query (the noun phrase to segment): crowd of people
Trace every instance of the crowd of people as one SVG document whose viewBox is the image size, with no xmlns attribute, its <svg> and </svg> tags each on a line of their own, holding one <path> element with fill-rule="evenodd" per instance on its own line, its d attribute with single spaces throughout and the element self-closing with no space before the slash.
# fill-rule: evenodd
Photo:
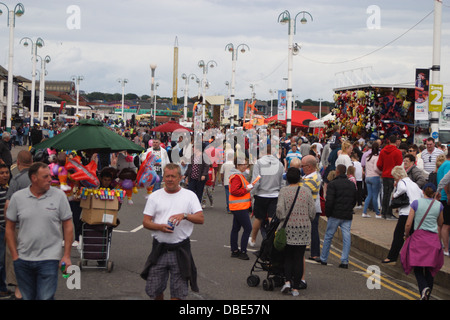
<svg viewBox="0 0 450 320">
<path fill-rule="evenodd" d="M 172 142 L 170 133 L 155 133 L 149 128 L 119 126 L 111 129 L 146 148 L 141 155 L 131 155 L 124 153 L 85 155 L 97 161 L 98 173 L 112 167 L 120 170 L 124 165 L 137 170 L 150 153 L 160 160 L 153 167 L 158 179 L 147 199 L 144 211 L 143 226 L 154 233 L 153 247 L 141 276 L 147 281 L 146 292 L 153 299 L 161 299 L 170 274 L 171 298 L 186 299 L 189 282 L 193 291 L 198 290 L 195 265 L 188 240 L 195 224 L 203 224 L 203 210 L 209 205 L 213 207 L 216 187 L 223 186 L 225 191 L 226 213 L 233 216 L 230 232 L 231 259 L 251 260 L 246 249 L 257 246 L 259 233 L 264 240 L 270 225 L 275 219 L 285 224 L 287 237 L 283 257 L 285 281 L 281 290 L 285 294 L 299 295 L 299 290 L 308 288 L 305 276 L 305 258 L 323 265 L 327 264 L 331 243 L 338 228 L 342 231 L 343 247 L 339 268 L 348 269 L 351 241 L 350 230 L 355 209 L 361 209 L 363 218 L 371 218 L 369 211 L 373 211 L 376 219 L 397 220 L 389 253 L 383 263 L 391 263 L 398 260 L 405 240 L 418 225 L 412 216 L 423 216 L 428 202 L 422 199 L 438 199 L 421 227 L 437 238 L 442 247 L 433 259 L 435 266 L 413 264 L 422 299 L 429 299 L 433 285 L 433 278 L 439 268 L 439 255 L 449 256 L 450 209 L 448 199 L 450 176 L 450 156 L 446 147 L 429 138 L 420 146 L 403 143 L 400 137 L 392 136 L 385 140 L 367 140 L 360 136 L 352 141 L 340 135 L 339 128 L 335 128 L 321 140 L 303 131 L 291 136 L 282 135 L 274 140 L 269 136 L 267 145 L 257 138 L 261 147 L 268 148 L 264 154 L 259 150 L 256 160 L 249 152 L 251 137 L 244 131 L 243 143 L 236 138 L 232 144 L 225 139 L 226 130 L 219 130 L 207 141 L 201 140 L 200 147 L 194 145 L 195 133 Z M 22 206 L 27 195 L 36 201 L 30 207 L 41 207 L 39 199 L 54 199 L 65 195 L 50 188 L 51 173 L 42 159 L 34 159 L 30 151 L 18 155 L 17 162 L 20 173 L 12 178 L 10 169 L 12 162 L 10 150 L 16 144 L 27 144 L 23 139 L 14 138 L 16 143 L 10 144 L 11 134 L 4 132 L 0 145 L 0 156 L 7 172 L 4 176 L 0 165 L 0 242 L 5 238 L 8 245 L 2 245 L 0 264 L 0 295 L 8 296 L 7 283 L 19 283 L 14 297 L 30 299 L 52 299 L 57 286 L 52 282 L 47 286 L 30 284 L 30 273 L 42 278 L 41 271 L 27 264 L 27 260 L 57 260 L 56 264 L 47 267 L 55 276 L 62 261 L 70 265 L 70 250 L 79 236 L 79 214 L 71 201 L 66 202 L 73 215 L 67 217 L 65 200 L 56 210 L 59 214 L 57 221 L 42 220 L 38 224 L 46 224 L 47 234 L 55 235 L 56 228 L 63 226 L 65 245 L 32 257 L 33 251 L 21 251 L 24 245 L 40 246 L 41 236 L 25 232 L 36 223 Z M 66 131 L 68 126 L 34 129 L 33 139 L 27 139 L 31 147 L 50 135 Z M 328 218 L 321 251 L 318 226 L 321 215 Z M 393 209 L 393 198 L 398 198 L 403 194 L 407 195 L 407 204 Z M 13 271 L 13 279 L 5 280 L 8 269 Z M 19 234 L 15 225 L 20 223 Z M 119 176 L 111 175 L 113 181 Z M 310 255 L 305 257 L 308 247 Z"/>
</svg>

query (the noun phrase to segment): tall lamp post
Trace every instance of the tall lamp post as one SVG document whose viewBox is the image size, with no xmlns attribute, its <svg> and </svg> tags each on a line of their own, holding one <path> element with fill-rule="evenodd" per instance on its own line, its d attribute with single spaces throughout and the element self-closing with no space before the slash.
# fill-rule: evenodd
<svg viewBox="0 0 450 320">
<path fill-rule="evenodd" d="M 226 45 L 225 50 L 227 50 L 232 53 L 232 68 L 231 89 L 231 102 L 230 111 L 231 109 L 230 118 L 230 127 L 234 129 L 234 125 L 235 93 L 235 79 L 236 65 L 239 48 L 240 48 L 241 53 L 243 53 L 247 50 L 250 51 L 249 45 L 243 44 L 238 45 L 235 49 L 234 44 L 230 43 Z M 239 118 L 239 111 L 236 116 L 237 121 Z"/>
<path fill-rule="evenodd" d="M 208 72 L 208 69 L 217 66 L 217 62 L 213 60 L 209 60 L 206 64 L 203 59 L 198 62 L 198 66 L 203 69 L 203 80 L 201 81 L 202 85 L 202 128 L 205 129 L 206 111 L 205 87 L 207 86 L 207 81 L 206 77 Z"/>
<path fill-rule="evenodd" d="M 23 45 L 26 47 L 29 45 L 28 40 L 32 44 L 31 48 L 32 58 L 32 86 L 31 90 L 30 113 L 30 127 L 33 127 L 34 123 L 34 113 L 36 89 L 36 72 L 37 52 L 37 48 L 42 48 L 44 45 L 44 40 L 40 37 L 35 40 L 37 41 L 34 41 L 27 37 L 25 37 L 20 40 L 21 44 L 23 40 L 24 41 Z"/>
<path fill-rule="evenodd" d="M 440 84 L 440 73 L 441 51 L 441 36 L 442 14 L 442 1 L 434 0 L 434 14 L 433 37 L 433 45 L 432 64 L 433 64 L 431 68 L 432 72 L 431 84 Z M 433 138 L 439 139 L 439 121 L 440 113 L 435 111 L 431 112 L 430 127 L 431 131 L 430 133 Z"/>
<path fill-rule="evenodd" d="M 152 64 L 150 65 L 151 71 L 151 101 L 154 100 L 156 101 L 154 92 L 155 72 L 157 66 L 156 64 Z M 154 107 L 153 120 L 155 124 L 156 122 L 156 103 L 155 101 Z"/>
<path fill-rule="evenodd" d="M 292 95 L 292 83 L 293 61 L 294 49 L 293 40 L 293 36 L 296 31 L 296 20 L 299 15 L 303 15 L 300 21 L 302 24 L 306 24 L 308 20 L 307 21 L 306 15 L 310 16 L 311 22 L 313 19 L 311 14 L 305 11 L 302 11 L 296 14 L 294 18 L 291 18 L 290 12 L 286 10 L 280 14 L 278 18 L 278 22 L 284 24 L 288 23 L 289 28 L 288 29 L 288 77 L 287 100 L 287 119 L 286 134 L 289 135 L 291 134 L 292 107 L 293 96 Z"/>
<path fill-rule="evenodd" d="M 122 120 L 126 120 L 124 118 L 124 104 L 125 86 L 127 82 L 128 84 L 128 80 L 124 78 L 122 79 L 118 79 L 118 82 L 121 83 L 122 91 L 122 97 L 121 108 L 121 112 Z"/>
<path fill-rule="evenodd" d="M 269 92 L 271 95 L 271 110 L 270 115 L 272 118 L 273 114 L 273 95 L 278 91 L 275 89 L 270 89 Z"/>
<path fill-rule="evenodd" d="M 39 86 L 39 92 L 40 90 L 39 99 L 39 119 L 41 126 L 43 123 L 44 108 L 45 92 L 45 82 L 46 68 L 46 64 L 50 63 L 51 59 L 49 55 L 45 56 L 45 58 L 40 57 L 42 56 L 37 55 L 37 56 L 41 61 L 40 81 Z"/>
<path fill-rule="evenodd" d="M 85 79 L 84 78 L 83 76 L 72 76 L 71 79 L 76 82 L 76 115 L 78 114 L 79 110 L 79 98 L 80 82 Z"/>
<path fill-rule="evenodd" d="M 194 74 L 186 75 L 184 72 L 181 77 L 185 81 L 184 98 L 184 121 L 187 121 L 187 110 L 189 86 L 189 79 L 193 80 L 197 80 L 198 79 L 196 75 Z"/>
<path fill-rule="evenodd" d="M 0 6 L 1 5 L 5 6 L 8 11 L 9 40 L 9 54 L 8 77 L 8 91 L 7 98 L 6 121 L 6 129 L 9 133 L 11 130 L 12 104 L 13 92 L 13 68 L 14 46 L 14 38 L 15 16 L 19 17 L 23 15 L 25 11 L 23 4 L 19 3 L 14 7 L 14 10 L 10 10 L 6 4 L 0 2 Z M 0 9 L 0 16 L 3 12 Z"/>
</svg>

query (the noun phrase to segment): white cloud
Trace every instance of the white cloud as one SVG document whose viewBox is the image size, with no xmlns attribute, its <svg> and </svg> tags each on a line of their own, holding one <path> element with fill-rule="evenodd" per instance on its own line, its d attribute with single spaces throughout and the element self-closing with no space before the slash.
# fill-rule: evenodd
<svg viewBox="0 0 450 320">
<path fill-rule="evenodd" d="M 116 79 L 125 77 L 129 80 L 125 91 L 140 94 L 150 94 L 150 63 L 157 63 L 156 78 L 160 84 L 159 95 L 172 96 L 173 47 L 176 36 L 179 44 L 178 97 L 182 97 L 184 84 L 180 77 L 182 73 L 201 75 L 198 60 L 215 60 L 218 66 L 208 72 L 208 79 L 212 84 L 208 94 L 226 94 L 225 81 L 231 80 L 231 54 L 225 50 L 225 45 L 246 43 L 251 51 L 238 55 L 235 93 L 238 98 L 250 98 L 251 92 L 248 84 L 256 84 L 256 98 L 270 99 L 269 89 L 282 89 L 286 88 L 288 31 L 286 25 L 279 24 L 276 19 L 286 9 L 293 15 L 303 10 L 311 13 L 313 20 L 304 25 L 298 23 L 293 41 L 303 45 L 300 54 L 294 58 L 293 90 L 300 100 L 322 98 L 331 100 L 337 73 L 355 68 L 370 67 L 372 77 L 388 83 L 412 82 L 415 67 L 431 67 L 432 60 L 433 15 L 390 45 L 365 57 L 344 63 L 337 63 L 360 57 L 380 48 L 409 29 L 433 9 L 433 1 L 412 0 L 407 2 L 356 0 L 338 1 L 322 0 L 299 3 L 295 0 L 272 1 L 268 0 L 169 0 L 165 1 L 147 0 L 90 0 L 23 0 L 25 14 L 16 20 L 14 73 L 29 77 L 31 73 L 30 50 L 19 45 L 20 38 L 26 36 L 34 39 L 39 36 L 45 40 L 45 47 L 39 50 L 40 55 L 50 55 L 52 60 L 48 67 L 47 80 L 69 80 L 72 75 L 84 75 L 81 90 L 92 91 L 121 92 L 121 88 Z M 450 8 L 444 0 L 442 34 L 441 82 L 450 86 L 448 59 L 450 55 Z M 7 68 L 8 54 L 8 32 L 5 14 L 0 17 L 0 43 L 4 48 L 0 53 L 0 61 Z M 65 23 L 70 15 L 65 11 L 72 4 L 80 7 L 80 30 L 69 30 Z M 366 24 L 369 14 L 365 11 L 372 3 L 380 7 L 380 29 L 370 30 Z M 191 95 L 197 92 L 197 85 L 191 81 L 189 91 Z"/>
</svg>

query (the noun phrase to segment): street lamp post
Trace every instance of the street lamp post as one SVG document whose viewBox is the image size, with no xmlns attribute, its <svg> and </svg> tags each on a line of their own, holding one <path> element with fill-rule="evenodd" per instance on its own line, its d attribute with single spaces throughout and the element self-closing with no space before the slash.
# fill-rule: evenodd
<svg viewBox="0 0 450 320">
<path fill-rule="evenodd" d="M 205 129 L 206 111 L 205 86 L 206 88 L 207 83 L 207 79 L 206 78 L 208 71 L 209 67 L 212 68 L 216 66 L 217 66 L 217 62 L 213 60 L 209 60 L 206 64 L 203 59 L 198 62 L 198 66 L 203 69 L 203 80 L 201 81 L 202 85 L 202 128 Z"/>
<path fill-rule="evenodd" d="M 79 94 L 80 82 L 85 79 L 84 78 L 83 76 L 72 76 L 72 81 L 76 81 L 76 115 L 78 114 L 79 110 Z"/>
<path fill-rule="evenodd" d="M 190 74 L 189 76 L 184 73 L 181 76 L 183 80 L 185 80 L 184 100 L 184 121 L 187 121 L 187 107 L 189 87 L 189 79 L 194 80 L 194 79 L 198 79 L 196 75 L 194 74 Z"/>
<path fill-rule="evenodd" d="M 37 41 L 34 41 L 27 37 L 25 37 L 21 39 L 20 44 L 24 40 L 26 41 L 22 44 L 26 47 L 29 45 L 27 41 L 30 41 L 32 45 L 31 47 L 32 59 L 32 86 L 31 91 L 30 112 L 30 127 L 33 127 L 34 123 L 34 113 L 36 89 L 36 72 L 37 52 L 37 48 L 42 48 L 44 45 L 44 40 L 40 37 L 35 40 Z"/>
<path fill-rule="evenodd" d="M 19 17 L 23 15 L 25 10 L 23 4 L 19 3 L 14 7 L 14 10 L 10 10 L 6 4 L 0 2 L 0 4 L 6 7 L 8 11 L 9 40 L 9 54 L 8 77 L 8 91 L 7 98 L 6 121 L 6 129 L 9 133 L 11 130 L 12 104 L 13 92 L 13 68 L 14 46 L 14 38 L 15 16 Z M 0 9 L 0 15 L 3 13 Z"/>
<path fill-rule="evenodd" d="M 154 98 L 154 89 L 155 75 L 155 71 L 157 66 L 156 64 L 152 64 L 150 65 L 151 71 L 151 102 Z M 156 123 L 156 103 L 154 104 L 154 108 L 153 119 L 154 123 Z M 154 100 L 156 101 L 156 99 Z"/>
<path fill-rule="evenodd" d="M 154 101 L 154 121 L 156 127 L 156 106 L 157 102 L 156 95 L 158 86 L 159 88 L 159 84 L 158 82 L 154 84 L 154 99 L 153 97 Z"/>
<path fill-rule="evenodd" d="M 319 112 L 318 117 L 319 119 L 323 116 L 321 116 L 322 112 L 322 103 L 323 99 L 321 98 L 317 99 L 319 100 Z"/>
<path fill-rule="evenodd" d="M 124 104 L 125 86 L 127 82 L 128 84 L 128 80 L 124 78 L 122 79 L 118 79 L 118 82 L 121 83 L 122 91 L 122 97 L 121 108 L 121 112 L 122 120 L 126 120 L 124 118 Z M 125 124 L 125 121 L 124 122 Z"/>
<path fill-rule="evenodd" d="M 273 95 L 278 91 L 274 89 L 270 89 L 269 92 L 271 95 L 271 110 L 270 115 L 272 118 L 273 114 Z"/>
<path fill-rule="evenodd" d="M 434 13 L 433 36 L 433 42 L 432 65 L 431 69 L 432 71 L 432 84 L 440 84 L 440 73 L 441 51 L 441 36 L 442 14 L 442 1 L 434 0 Z M 431 136 L 436 139 L 436 136 L 439 140 L 439 119 L 440 115 L 439 112 L 433 111 L 431 114 L 430 122 Z"/>
<path fill-rule="evenodd" d="M 296 30 L 296 19 L 301 13 L 303 16 L 300 21 L 303 25 L 307 23 L 306 14 L 313 20 L 311 14 L 305 11 L 302 11 L 296 14 L 294 18 L 291 18 L 290 12 L 286 10 L 280 14 L 277 21 L 283 24 L 288 23 L 289 28 L 288 29 L 288 77 L 287 100 L 287 117 L 286 134 L 289 135 L 291 134 L 292 107 L 293 96 L 292 95 L 292 83 L 293 61 L 294 49 L 293 40 L 293 36 Z"/>
<path fill-rule="evenodd" d="M 229 42 L 225 48 L 225 50 L 227 50 L 232 53 L 232 68 L 231 89 L 231 102 L 230 111 L 231 109 L 230 118 L 230 127 L 234 129 L 234 125 L 235 93 L 235 79 L 236 65 L 239 48 L 241 48 L 241 53 L 245 53 L 246 49 L 250 51 L 250 50 L 249 46 L 245 44 L 241 44 L 239 45 L 235 48 L 233 44 Z M 237 121 L 239 117 L 239 111 L 236 116 Z"/>
<path fill-rule="evenodd" d="M 41 61 L 40 81 L 39 88 L 40 93 L 39 96 L 39 119 L 41 126 L 43 123 L 44 106 L 45 96 L 45 82 L 46 68 L 46 64 L 50 63 L 51 59 L 49 55 L 45 56 L 45 58 L 43 58 L 38 55 L 37 56 Z"/>
</svg>

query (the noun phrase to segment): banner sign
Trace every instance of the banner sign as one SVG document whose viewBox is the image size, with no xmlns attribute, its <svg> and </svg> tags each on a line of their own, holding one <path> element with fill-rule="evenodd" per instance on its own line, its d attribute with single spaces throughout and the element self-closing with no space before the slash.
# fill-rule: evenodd
<svg viewBox="0 0 450 320">
<path fill-rule="evenodd" d="M 428 106 L 429 84 L 429 69 L 416 69 L 415 92 L 415 120 L 429 120 L 428 113 Z"/>
<path fill-rule="evenodd" d="M 287 103 L 286 94 L 286 90 L 278 90 L 278 121 L 285 121 L 286 119 L 286 110 Z"/>
<path fill-rule="evenodd" d="M 444 95 L 443 85 L 439 84 L 430 84 L 429 105 L 429 111 L 432 112 L 442 112 L 443 110 L 443 93 Z"/>
</svg>

